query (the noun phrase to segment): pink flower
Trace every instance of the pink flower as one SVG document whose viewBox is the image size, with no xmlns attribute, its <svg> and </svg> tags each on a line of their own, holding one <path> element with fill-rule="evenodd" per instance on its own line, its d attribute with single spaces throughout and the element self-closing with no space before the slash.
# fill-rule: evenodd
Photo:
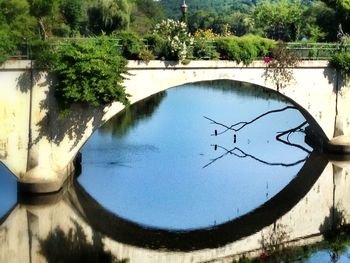
<svg viewBox="0 0 350 263">
<path fill-rule="evenodd" d="M 268 258 L 268 254 L 265 252 L 264 252 L 260 255 L 260 259 L 264 261 L 266 261 Z"/>
<path fill-rule="evenodd" d="M 268 64 L 269 63 L 272 61 L 272 58 L 268 57 L 264 57 L 263 60 L 264 62 Z"/>
</svg>

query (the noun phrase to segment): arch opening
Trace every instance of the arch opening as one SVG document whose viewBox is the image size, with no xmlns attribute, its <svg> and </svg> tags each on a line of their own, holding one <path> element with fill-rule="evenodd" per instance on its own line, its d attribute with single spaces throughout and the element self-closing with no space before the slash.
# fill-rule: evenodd
<svg viewBox="0 0 350 263">
<path fill-rule="evenodd" d="M 234 123 L 253 119 L 263 111 L 284 107 L 286 100 L 267 90 L 245 84 L 236 87 L 230 82 L 213 89 L 208 83 L 191 84 L 189 88 L 177 87 L 169 90 L 168 95 L 158 94 L 155 104 L 146 100 L 142 101 L 140 109 L 126 109 L 123 116 L 117 116 L 110 123 L 98 130 L 83 150 L 83 173 L 79 180 L 89 193 L 108 209 L 130 220 L 147 226 L 180 231 L 213 226 L 243 215 L 259 206 L 263 199 L 270 199 L 295 176 L 311 152 L 311 147 L 295 148 L 296 155 L 289 154 L 295 145 L 285 145 L 276 139 L 277 132 L 296 127 L 305 121 L 300 113 L 294 109 L 282 112 L 293 119 L 292 123 L 286 122 L 286 117 L 272 114 L 260 119 L 240 131 L 228 130 L 219 136 L 215 136 L 214 131 L 223 128 L 204 117 L 217 117 L 221 124 L 230 125 Z M 241 207 L 237 206 L 238 201 L 243 199 L 241 187 L 237 181 L 239 177 L 246 177 L 260 183 L 259 198 L 252 197 Z M 256 106 L 245 118 L 246 108 L 251 109 L 252 102 L 248 101 L 239 106 L 242 98 L 251 99 L 254 89 L 263 94 L 264 98 L 255 98 L 254 105 L 264 105 L 260 109 Z M 243 183 L 247 195 L 257 191 L 247 178 Z M 174 204 L 181 206 L 186 200 L 195 200 L 186 207 L 175 208 L 167 214 L 162 213 Z M 227 197 L 233 192 L 240 192 L 241 197 L 230 197 L 224 201 L 220 200 L 220 192 L 225 192 Z M 202 213 L 204 202 L 213 209 L 210 216 Z M 146 216 L 140 220 L 138 211 L 142 207 L 150 207 L 148 212 L 141 212 Z M 219 218 L 216 208 L 219 204 L 227 209 Z M 292 169 L 285 176 L 273 177 L 288 168 Z M 297 143 L 304 143 L 301 135 L 294 138 Z M 220 119 L 224 112 L 229 114 L 229 120 Z M 157 120 L 153 124 L 149 117 L 153 114 Z M 204 92 L 205 96 L 196 94 L 199 91 Z M 273 150 L 258 152 L 263 148 Z M 265 127 L 273 128 L 273 134 Z M 258 176 L 259 171 L 267 177 Z M 232 94 L 239 97 L 232 100 Z M 236 203 L 236 208 L 232 208 L 232 203 Z M 193 109 L 200 110 L 192 114 Z M 180 108 L 178 113 L 173 108 Z M 249 170 L 244 167 L 255 167 Z M 146 113 L 138 116 L 138 112 Z M 248 164 L 251 160 L 255 165 Z M 123 202 L 129 206 L 123 207 Z M 98 189 L 103 189 L 100 194 Z"/>
</svg>

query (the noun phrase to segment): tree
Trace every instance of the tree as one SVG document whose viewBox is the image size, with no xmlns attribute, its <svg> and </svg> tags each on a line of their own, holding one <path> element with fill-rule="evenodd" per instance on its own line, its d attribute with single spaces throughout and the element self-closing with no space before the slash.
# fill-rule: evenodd
<svg viewBox="0 0 350 263">
<path fill-rule="evenodd" d="M 0 0 L 0 63 L 5 61 L 9 56 L 14 54 L 16 48 L 22 44 L 26 43 L 28 39 L 32 38 L 36 23 L 35 19 L 29 13 L 29 6 L 27 0 L 14 0 L 10 1 L 6 0 Z"/>
<path fill-rule="evenodd" d="M 132 30 L 140 34 L 144 34 L 152 28 L 156 24 L 163 20 L 166 17 L 163 10 L 159 3 L 152 0 L 135 0 L 134 4 L 132 8 L 130 22 L 130 26 Z"/>
<path fill-rule="evenodd" d="M 30 5 L 30 14 L 37 18 L 38 23 L 40 30 L 39 29 L 39 34 L 43 39 L 47 40 L 48 36 L 47 26 L 48 26 L 50 20 L 52 20 L 53 16 L 53 15 L 58 13 L 58 10 L 59 0 L 28 0 Z"/>
<path fill-rule="evenodd" d="M 265 37 L 271 38 L 276 40 L 289 41 L 295 41 L 300 39 L 304 16 L 306 8 L 300 1 L 290 2 L 286 0 L 280 0 L 276 2 L 270 2 L 269 0 L 265 0 L 256 6 L 253 12 L 253 16 L 255 27 L 260 28 L 263 32 Z"/>
<path fill-rule="evenodd" d="M 339 22 L 336 14 L 334 10 L 329 7 L 323 2 L 314 2 L 307 11 L 306 14 L 305 25 L 306 23 L 306 30 L 305 34 L 308 39 L 315 42 L 320 41 L 337 41 L 337 30 Z"/>
<path fill-rule="evenodd" d="M 75 30 L 79 29 L 81 23 L 83 18 L 82 1 L 83 0 L 62 0 L 60 4 L 60 10 L 65 20 L 65 21 L 70 27 L 71 28 Z"/>
<path fill-rule="evenodd" d="M 341 24 L 344 31 L 346 32 L 350 32 L 350 2 L 346 0 L 322 0 L 328 7 L 334 10 L 338 24 Z M 337 31 L 337 28 L 333 28 L 333 30 Z"/>
<path fill-rule="evenodd" d="M 126 64 L 127 60 L 121 56 L 119 52 L 106 36 L 103 37 L 72 41 L 55 45 L 45 54 L 41 57 L 44 63 L 49 63 L 49 71 L 55 74 L 56 80 L 53 84 L 56 96 L 58 100 L 64 108 L 69 107 L 71 103 L 77 102 L 95 106 L 103 106 L 117 100 L 124 104 L 128 104 L 128 96 L 122 83 L 125 78 L 123 74 L 127 74 Z"/>
<path fill-rule="evenodd" d="M 264 74 L 266 80 L 272 81 L 276 88 L 278 92 L 282 89 L 286 87 L 294 78 L 292 68 L 296 66 L 299 62 L 298 56 L 294 54 L 287 49 L 287 43 L 279 42 L 276 47 L 272 48 L 271 55 L 272 59 L 268 57 L 265 61 L 267 64 Z"/>
<path fill-rule="evenodd" d="M 197 30 L 201 29 L 205 30 L 206 29 L 213 28 L 213 25 L 216 18 L 215 14 L 212 12 L 204 10 L 202 10 L 189 15 L 188 21 L 189 31 L 192 33 L 196 32 Z"/>
<path fill-rule="evenodd" d="M 98 0 L 98 2 L 88 10 L 89 22 L 90 29 L 96 34 L 100 35 L 103 31 L 104 33 L 109 34 L 116 30 L 121 30 L 128 29 L 130 23 L 130 19 L 131 7 L 127 0 Z"/>
</svg>

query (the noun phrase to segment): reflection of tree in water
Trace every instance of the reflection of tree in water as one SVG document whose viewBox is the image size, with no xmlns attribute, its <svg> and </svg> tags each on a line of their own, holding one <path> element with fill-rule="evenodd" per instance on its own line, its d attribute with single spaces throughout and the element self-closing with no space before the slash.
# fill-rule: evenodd
<svg viewBox="0 0 350 263">
<path fill-rule="evenodd" d="M 142 100 L 132 105 L 128 106 L 122 111 L 115 116 L 102 126 L 99 130 L 99 132 L 104 133 L 110 133 L 114 136 L 119 137 L 125 136 L 130 129 L 138 124 L 139 121 L 144 120 L 152 116 L 152 115 L 156 110 L 159 106 L 164 98 L 166 97 L 167 93 L 163 91 Z"/>
<path fill-rule="evenodd" d="M 305 158 L 290 163 L 276 162 L 269 162 L 247 153 L 238 147 L 235 147 L 231 149 L 218 145 L 212 145 L 215 151 L 220 148 L 224 153 L 213 159 L 202 168 L 205 168 L 222 158 L 229 155 L 232 155 L 239 158 L 244 158 L 248 157 L 254 160 L 267 165 L 276 166 L 282 166 L 287 167 L 296 165 L 305 161 L 308 157 L 311 152 L 307 149 L 301 145 L 290 142 L 290 135 L 297 132 L 305 134 L 305 127 L 307 124 L 306 120 L 299 125 L 290 129 L 283 131 L 278 132 L 275 139 L 280 142 L 287 145 L 298 148 L 304 151 L 308 154 Z M 241 130 L 247 126 L 252 124 L 262 118 L 268 115 L 285 111 L 290 109 L 297 110 L 297 108 L 293 106 L 286 106 L 286 107 L 279 109 L 268 111 L 260 115 L 249 121 L 243 121 L 235 123 L 231 125 L 224 124 L 216 121 L 208 117 L 204 116 L 205 120 L 206 119 L 212 122 L 211 123 L 223 128 L 223 130 L 219 131 L 216 128 L 214 132 L 211 136 L 218 136 L 223 134 L 229 131 L 237 132 Z M 234 144 L 236 141 L 236 133 L 234 136 Z"/>
<path fill-rule="evenodd" d="M 92 243 L 88 242 L 85 234 L 81 226 L 79 226 L 77 222 L 73 222 L 75 226 L 75 229 L 70 229 L 66 235 L 63 230 L 58 227 L 50 233 L 46 239 L 40 240 L 41 251 L 40 252 L 46 259 L 49 263 L 78 263 L 76 262 L 93 263 L 97 262 L 106 263 L 125 263 L 129 261 L 125 259 L 120 260 L 116 258 L 109 252 L 104 250 L 102 240 L 100 235 L 94 232 L 92 238 Z"/>
<path fill-rule="evenodd" d="M 348 247 L 350 243 L 350 225 L 346 221 L 346 215 L 344 210 L 339 207 L 339 204 L 338 206 L 330 208 L 329 215 L 330 216 L 326 217 L 323 223 L 320 227 L 320 231 L 323 235 L 327 244 L 324 246 L 327 248 L 332 262 L 337 262 L 342 254 L 346 252 Z"/>
</svg>

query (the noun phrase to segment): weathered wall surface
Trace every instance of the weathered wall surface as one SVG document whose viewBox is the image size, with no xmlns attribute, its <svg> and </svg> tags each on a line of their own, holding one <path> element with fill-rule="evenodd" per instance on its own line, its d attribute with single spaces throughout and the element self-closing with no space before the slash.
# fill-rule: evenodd
<svg viewBox="0 0 350 263">
<path fill-rule="evenodd" d="M 72 170 L 71 162 L 82 146 L 94 131 L 109 119 L 124 108 L 123 104 L 115 103 L 103 109 L 74 105 L 68 116 L 64 119 L 60 119 L 54 95 L 48 85 L 50 79 L 45 72 L 25 71 L 31 66 L 30 61 L 19 61 L 6 64 L 0 69 L 0 90 L 0 120 L 5 124 L 0 131 L 0 158 L 15 175 L 23 182 L 29 184 L 43 183 L 43 189 L 52 189 L 57 188 Z M 262 77 L 265 67 L 264 63 L 257 61 L 247 67 L 226 61 L 193 61 L 187 65 L 174 64 L 171 62 L 151 61 L 147 64 L 130 60 L 128 65 L 130 74 L 124 82 L 132 103 L 169 88 L 191 82 L 210 80 L 225 79 L 248 82 L 275 90 L 274 85 Z M 335 71 L 327 66 L 327 61 L 311 61 L 300 64 L 298 68 L 293 69 L 295 80 L 286 88 L 279 91 L 305 110 L 305 116 L 311 117 L 308 120 L 319 124 L 327 138 L 331 139 L 334 135 L 349 134 L 350 102 L 350 85 L 339 84 L 341 92 L 337 95 L 336 91 Z M 339 126 L 335 133 L 335 123 Z M 338 109 L 336 104 L 338 99 Z"/>
<path fill-rule="evenodd" d="M 30 77 L 28 78 L 29 71 L 26 71 L 31 67 L 30 63 L 23 63 L 20 61 L 14 61 L 3 66 L 0 66 L 0 159 L 15 175 L 20 176 L 27 171 L 27 152 L 29 139 L 30 97 L 30 88 L 31 84 Z"/>
</svg>

